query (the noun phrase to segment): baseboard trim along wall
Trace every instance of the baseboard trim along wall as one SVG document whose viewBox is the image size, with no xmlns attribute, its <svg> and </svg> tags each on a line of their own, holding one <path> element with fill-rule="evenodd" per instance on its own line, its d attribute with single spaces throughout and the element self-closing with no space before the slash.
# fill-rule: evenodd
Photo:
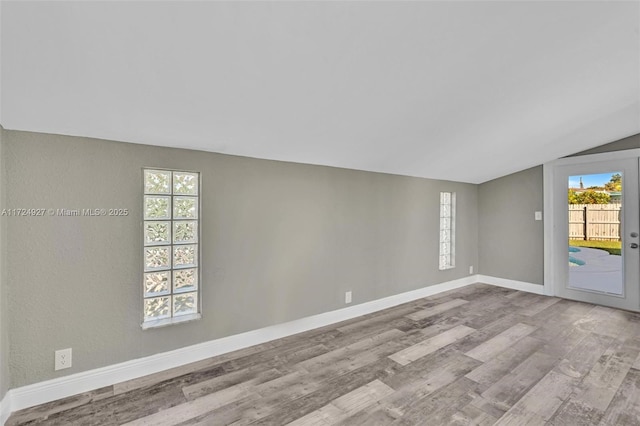
<svg viewBox="0 0 640 426">
<path fill-rule="evenodd" d="M 459 279 L 434 285 L 333 311 L 328 312 L 227 337 L 109 366 L 87 371 L 18 388 L 9 390 L 0 404 L 0 424 L 3 425 L 11 412 L 97 389 L 209 358 L 313 329 L 325 326 L 378 311 L 412 301 L 479 282 L 533 293 L 542 294 L 542 286 L 533 284 L 480 275 L 472 275 Z"/>
<path fill-rule="evenodd" d="M 542 285 L 508 279 L 482 275 L 476 275 L 477 281 L 479 283 L 491 284 L 492 285 L 526 292 L 531 293 L 543 295 L 544 293 L 544 286 Z"/>
<path fill-rule="evenodd" d="M 10 390 L 0 402 L 0 425 L 4 425 L 7 420 L 12 412 L 10 400 Z"/>
</svg>

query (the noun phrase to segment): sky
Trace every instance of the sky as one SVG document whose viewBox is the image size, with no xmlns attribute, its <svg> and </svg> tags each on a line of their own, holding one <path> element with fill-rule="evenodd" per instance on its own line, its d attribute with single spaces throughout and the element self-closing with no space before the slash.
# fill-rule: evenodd
<svg viewBox="0 0 640 426">
<path fill-rule="evenodd" d="M 622 172 L 609 172 L 611 173 L 593 174 L 589 174 L 573 176 L 569 176 L 569 187 L 574 188 L 579 188 L 579 183 L 580 177 L 582 177 L 584 188 L 587 188 L 591 186 L 604 186 L 605 183 L 610 181 L 612 175 L 616 173 L 622 174 Z"/>
</svg>

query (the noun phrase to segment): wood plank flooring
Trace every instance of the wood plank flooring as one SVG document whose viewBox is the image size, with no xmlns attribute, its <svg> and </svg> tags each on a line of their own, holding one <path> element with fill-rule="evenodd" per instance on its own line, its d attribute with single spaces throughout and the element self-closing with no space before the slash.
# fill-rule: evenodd
<svg viewBox="0 0 640 426">
<path fill-rule="evenodd" d="M 182 425 L 454 425 L 640 425 L 640 314 L 485 285 L 477 284 L 329 326 L 25 410 L 12 414 L 7 425 Z"/>
</svg>

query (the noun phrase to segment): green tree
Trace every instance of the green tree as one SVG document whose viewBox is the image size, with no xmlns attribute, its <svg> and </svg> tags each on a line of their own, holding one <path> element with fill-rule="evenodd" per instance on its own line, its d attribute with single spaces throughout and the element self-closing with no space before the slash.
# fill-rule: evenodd
<svg viewBox="0 0 640 426">
<path fill-rule="evenodd" d="M 622 176 L 618 173 L 612 175 L 610 181 L 605 184 L 604 188 L 608 191 L 616 192 L 622 190 Z"/>
<path fill-rule="evenodd" d="M 568 204 L 608 204 L 610 201 L 610 195 L 606 193 L 598 192 L 590 189 L 583 192 L 576 192 L 572 190 L 568 190 Z"/>
<path fill-rule="evenodd" d="M 573 190 L 569 189 L 568 192 L 568 203 L 571 204 L 579 204 L 577 200 L 577 193 Z"/>
</svg>

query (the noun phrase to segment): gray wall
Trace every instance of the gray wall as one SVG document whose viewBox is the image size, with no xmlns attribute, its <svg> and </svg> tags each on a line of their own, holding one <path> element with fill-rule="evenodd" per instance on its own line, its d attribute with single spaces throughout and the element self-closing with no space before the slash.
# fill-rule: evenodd
<svg viewBox="0 0 640 426">
<path fill-rule="evenodd" d="M 5 239 L 5 227 L 6 221 L 4 216 L 0 216 L 0 402 L 4 397 L 9 387 L 9 349 L 8 316 L 5 272 L 6 274 L 5 263 L 6 248 Z M 0 211 L 5 207 L 4 198 L 4 185 L 5 181 L 4 170 L 4 139 L 5 130 L 0 126 Z"/>
<path fill-rule="evenodd" d="M 619 151 L 629 149 L 635 149 L 640 148 L 640 133 L 614 142 L 603 145 L 584 151 L 578 153 L 571 156 L 576 156 L 608 152 Z"/>
<path fill-rule="evenodd" d="M 129 208 L 129 217 L 66 217 L 8 218 L 7 232 L 7 282 L 9 286 L 9 326 L 11 333 L 11 388 L 128 360 L 344 307 L 344 291 L 352 290 L 355 304 L 467 276 L 469 265 L 478 265 L 477 185 L 473 185 L 230 156 L 201 152 L 7 130 L 4 134 L 7 208 Z M 148 166 L 202 171 L 202 276 L 203 320 L 146 331 L 141 331 L 141 168 Z M 438 271 L 439 191 L 457 191 L 457 253 L 455 270 Z M 53 350 L 73 347 L 73 368 L 57 372 L 53 370 Z"/>
<path fill-rule="evenodd" d="M 516 280 L 538 284 L 543 284 L 544 254 L 544 229 L 542 221 L 534 221 L 534 211 L 543 211 L 543 167 L 539 166 L 527 170 L 486 182 L 480 185 L 478 190 L 479 258 L 479 272 L 484 275 Z M 576 156 L 640 148 L 640 134 L 639 134 L 572 155 Z"/>
<path fill-rule="evenodd" d="M 544 233 L 543 222 L 534 220 L 534 211 L 543 211 L 543 182 L 542 165 L 484 183 L 479 186 L 478 194 L 479 230 L 479 274 L 543 285 L 543 262 L 544 250 L 543 237 Z"/>
</svg>

